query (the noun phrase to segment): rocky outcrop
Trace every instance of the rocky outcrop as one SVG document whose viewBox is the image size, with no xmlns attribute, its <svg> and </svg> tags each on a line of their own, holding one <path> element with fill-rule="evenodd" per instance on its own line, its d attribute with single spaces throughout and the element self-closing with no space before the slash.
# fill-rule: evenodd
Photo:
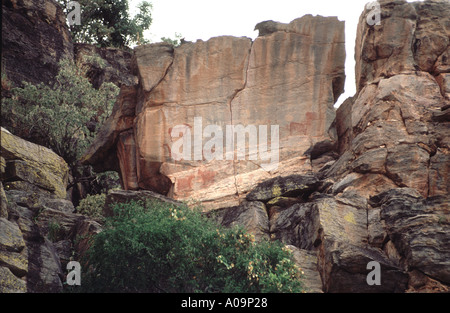
<svg viewBox="0 0 450 313">
<path fill-rule="evenodd" d="M 85 242 L 100 229 L 100 225 L 95 221 L 76 213 L 72 202 L 65 199 L 68 173 L 68 167 L 64 160 L 49 149 L 26 141 L 1 129 L 1 152 L 2 164 L 0 188 L 1 201 L 0 222 L 0 292 L 62 292 L 65 279 L 65 266 L 72 258 L 85 250 Z"/>
<path fill-rule="evenodd" d="M 346 147 L 349 165 L 345 173 L 372 174 L 389 178 L 386 185 L 415 188 L 425 197 L 439 195 L 448 195 L 450 190 L 448 175 L 449 171 L 449 119 L 444 117 L 450 100 L 443 91 L 443 76 L 448 70 L 448 60 L 445 55 L 450 46 L 450 29 L 448 25 L 450 7 L 446 1 L 420 3 L 387 2 L 381 5 L 383 20 L 382 25 L 372 27 L 363 21 L 366 15 L 362 15 L 358 30 L 356 54 L 356 75 L 358 94 L 341 109 L 337 111 L 338 133 L 341 141 L 348 143 Z"/>
<path fill-rule="evenodd" d="M 444 92 L 442 74 L 448 72 L 448 60 L 445 56 L 449 47 L 450 32 L 449 3 L 445 1 L 433 1 L 410 3 L 399 1 L 381 1 L 381 25 L 366 24 L 369 9 L 361 14 L 356 43 L 356 78 L 358 94 L 346 101 L 338 110 L 336 120 L 340 157 L 336 162 L 320 173 L 326 187 L 321 192 L 322 196 L 310 199 L 312 215 L 319 225 L 318 268 L 321 274 L 324 290 L 328 292 L 361 291 L 448 291 L 449 222 L 449 156 L 450 120 L 445 117 L 449 102 L 448 95 Z M 357 286 L 368 272 L 364 266 L 371 260 L 380 262 L 382 270 L 382 286 L 370 287 L 364 282 Z M 314 224 L 308 218 L 305 227 L 302 221 L 298 229 L 311 229 Z M 327 216 L 332 217 L 332 222 L 327 221 Z"/>
<path fill-rule="evenodd" d="M 7 0 L 2 2 L 2 72 L 13 85 L 19 86 L 25 81 L 35 84 L 42 83 L 52 83 L 59 70 L 58 61 L 63 58 L 73 59 L 73 46 L 71 36 L 66 23 L 66 18 L 60 5 L 54 0 Z"/>
<path fill-rule="evenodd" d="M 68 166 L 62 158 L 49 149 L 27 141 L 13 135 L 1 128 L 1 156 L 5 163 L 4 173 L 2 169 L 2 181 L 4 182 L 6 189 L 17 189 L 42 192 L 61 198 L 66 198 L 66 189 L 69 172 Z"/>
<path fill-rule="evenodd" d="M 2 80 L 14 86 L 21 86 L 23 81 L 35 84 L 43 83 L 52 84 L 59 70 L 59 61 L 64 58 L 74 60 L 87 69 L 87 75 L 95 89 L 99 88 L 103 82 L 111 82 L 119 86 L 124 85 L 132 85 L 136 83 L 137 77 L 132 73 L 131 64 L 132 53 L 128 50 L 113 48 L 102 48 L 89 44 L 73 43 L 71 34 L 67 25 L 66 17 L 60 4 L 53 0 L 7 0 L 2 2 L 2 76 Z"/>
<path fill-rule="evenodd" d="M 309 172 L 311 168 L 309 153 L 311 147 L 319 143 L 328 148 L 336 142 L 332 125 L 335 115 L 333 105 L 343 90 L 345 53 L 344 44 L 344 24 L 335 18 L 315 17 L 308 15 L 287 24 L 278 24 L 284 29 L 269 33 L 265 32 L 253 42 L 249 38 L 219 37 L 193 43 L 187 43 L 175 48 L 166 44 L 155 44 L 136 47 L 134 55 L 135 71 L 139 77 L 139 85 L 135 87 L 124 87 L 115 108 L 114 113 L 85 157 L 83 162 L 102 168 L 120 169 L 124 189 L 143 189 L 156 191 L 180 200 L 194 199 L 203 202 L 208 209 L 237 205 L 245 198 L 245 194 L 260 181 L 283 174 Z M 236 145 L 231 151 L 225 147 L 227 126 L 240 127 L 247 132 L 252 126 L 258 133 L 260 141 L 244 143 L 246 151 L 238 155 Z M 259 126 L 266 126 L 268 146 L 264 146 Z M 210 124 L 217 139 L 214 146 L 209 139 L 215 135 L 202 132 Z M 178 150 L 173 144 L 179 140 L 186 140 L 186 146 Z M 272 159 L 262 159 L 263 151 L 272 152 Z M 111 163 L 105 164 L 105 158 L 112 155 Z M 278 137 L 279 150 L 275 151 L 275 142 Z M 208 153 L 215 156 L 208 159 Z"/>
<path fill-rule="evenodd" d="M 344 55 L 341 51 L 340 23 L 332 19 L 307 16 L 286 25 L 268 21 L 256 25 L 261 34 L 253 43 L 244 38 L 219 37 L 206 42 L 189 43 L 176 48 L 163 44 L 140 47 L 135 50 L 135 66 L 140 79 L 138 87 L 123 88 L 113 116 L 85 157 L 85 162 L 104 168 L 106 156 L 113 154 L 113 159 L 106 167 L 120 167 L 124 187 L 131 190 L 150 189 L 180 199 L 195 199 L 206 207 L 209 216 L 225 226 L 243 225 L 259 239 L 279 240 L 290 246 L 300 267 L 305 270 L 304 278 L 309 292 L 448 292 L 450 288 L 448 257 L 450 253 L 449 169 L 450 107 L 448 90 L 450 26 L 449 2 L 438 0 L 413 3 L 402 1 L 380 1 L 380 26 L 367 23 L 370 7 L 362 13 L 358 27 L 355 53 L 357 93 L 343 103 L 334 116 L 332 105 L 342 90 L 343 77 L 341 69 Z M 235 125 L 280 124 L 280 159 L 278 170 L 264 171 L 261 163 L 244 160 L 202 163 L 170 160 L 172 126 L 185 125 L 176 131 L 196 130 L 191 120 L 201 115 L 203 124 L 223 125 L 230 121 Z M 369 263 L 374 261 L 380 265 L 381 285 L 368 285 Z M 226 62 L 228 53 L 233 56 L 231 64 Z"/>
<path fill-rule="evenodd" d="M 369 12 L 361 16 L 357 33 L 356 48 L 356 76 L 357 90 L 360 91 L 365 85 L 378 82 L 380 78 L 387 78 L 395 75 L 417 71 L 430 73 L 440 85 L 443 96 L 448 97 L 448 74 L 449 39 L 448 35 L 449 27 L 446 22 L 450 13 L 447 1 L 433 0 L 420 3 L 409 3 L 401 1 L 381 1 L 381 16 L 383 21 L 380 26 L 372 27 L 365 21 Z"/>
<path fill-rule="evenodd" d="M 450 38 L 450 4 L 445 1 L 431 1 L 412 3 L 401 1 L 381 1 L 381 25 L 368 25 L 369 8 L 361 16 L 356 39 L 356 72 L 357 94 L 346 101 L 337 111 L 336 124 L 339 158 L 317 172 L 321 180 L 320 186 L 304 204 L 298 204 L 283 211 L 274 225 L 284 225 L 283 220 L 291 224 L 290 229 L 276 232 L 277 236 L 309 251 L 317 251 L 318 267 L 325 292 L 444 292 L 449 290 L 448 267 L 450 225 L 448 221 L 450 214 L 449 156 L 450 120 L 446 118 L 449 102 L 445 87 L 445 74 L 448 70 L 447 52 Z M 367 263 L 376 260 L 381 266 L 381 286 L 369 286 L 365 280 L 368 273 Z"/>
<path fill-rule="evenodd" d="M 450 225 L 449 168 L 450 108 L 448 87 L 450 34 L 449 2 L 436 0 L 413 3 L 380 0 L 381 25 L 368 25 L 369 7 L 361 14 L 355 54 L 357 94 L 345 101 L 335 113 L 332 107 L 343 87 L 343 24 L 335 19 L 307 16 L 287 24 L 266 21 L 257 25 L 260 35 L 255 41 L 245 38 L 220 37 L 174 47 L 165 43 L 137 47 L 132 55 L 134 74 L 140 79 L 137 86 L 125 81 L 112 115 L 83 160 L 100 171 L 110 169 L 120 171 L 124 190 L 110 192 L 104 211 L 110 215 L 113 203 L 152 198 L 177 204 L 179 200 L 192 200 L 203 205 L 208 216 L 226 227 L 241 225 L 254 234 L 257 240 L 280 240 L 288 246 L 303 273 L 305 286 L 309 292 L 450 292 Z M 6 133 L 5 149 L 2 132 L 0 236 L 0 292 L 60 291 L 64 280 L 63 269 L 73 250 L 82 255 L 89 246 L 89 237 L 101 230 L 101 225 L 74 212 L 73 206 L 61 197 L 65 173 L 41 161 L 57 160 L 47 156 L 36 159 L 23 156 L 30 144 L 10 144 L 15 137 Z M 220 151 L 219 145 L 212 146 L 196 160 L 175 160 L 171 148 L 182 136 L 199 128 L 204 138 L 197 142 L 192 136 L 192 159 L 196 156 L 196 148 L 212 142 L 202 132 L 206 125 L 217 125 L 226 134 L 226 125 L 279 125 L 280 151 L 277 169 L 267 169 L 260 159 L 250 160 L 250 144 L 241 159 L 207 161 L 207 155 Z M 380 265 L 381 285 L 368 285 L 369 263 L 374 261 Z M 93 72 L 92 80 L 109 73 Z"/>
</svg>

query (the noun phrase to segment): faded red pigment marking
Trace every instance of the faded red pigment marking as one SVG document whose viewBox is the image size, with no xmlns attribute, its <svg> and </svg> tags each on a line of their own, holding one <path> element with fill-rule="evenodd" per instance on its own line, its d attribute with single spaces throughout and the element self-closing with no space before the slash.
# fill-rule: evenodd
<svg viewBox="0 0 450 313">
<path fill-rule="evenodd" d="M 178 192 L 189 191 L 193 189 L 195 183 L 200 183 L 201 187 L 205 187 L 210 186 L 213 182 L 214 184 L 215 173 L 214 171 L 206 170 L 198 170 L 196 174 L 188 175 L 190 176 L 181 177 L 177 179 L 176 187 Z"/>
<path fill-rule="evenodd" d="M 291 122 L 290 125 L 289 129 L 290 131 L 290 135 L 298 135 L 298 134 L 302 135 L 306 135 L 307 133 L 307 126 L 305 123 L 301 123 Z"/>
<path fill-rule="evenodd" d="M 215 172 L 214 171 L 206 170 L 205 171 L 199 170 L 198 173 L 199 177 L 200 176 L 202 183 L 203 186 L 207 186 L 214 182 L 215 174 Z"/>
<path fill-rule="evenodd" d="M 194 175 L 190 175 L 190 176 L 178 178 L 176 183 L 177 191 L 187 191 L 192 190 L 193 184 Z"/>
</svg>

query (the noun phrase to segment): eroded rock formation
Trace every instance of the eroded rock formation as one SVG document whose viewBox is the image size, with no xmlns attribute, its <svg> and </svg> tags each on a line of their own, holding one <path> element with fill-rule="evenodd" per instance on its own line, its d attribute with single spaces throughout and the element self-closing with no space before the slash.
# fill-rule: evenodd
<svg viewBox="0 0 450 313">
<path fill-rule="evenodd" d="M 107 156 L 115 156 L 109 167 L 120 167 L 125 188 L 155 190 L 183 200 L 196 199 L 209 210 L 217 208 L 208 214 L 225 226 L 243 225 L 258 237 L 280 240 L 290 246 L 305 271 L 305 280 L 310 291 L 341 292 L 362 292 L 449 291 L 450 246 L 449 171 L 450 106 L 448 89 L 450 33 L 450 6 L 447 0 L 410 3 L 403 1 L 380 1 L 381 25 L 366 23 L 371 9 L 364 10 L 358 27 L 355 53 L 357 94 L 344 102 L 334 115 L 332 105 L 342 90 L 344 62 L 342 24 L 334 19 L 306 16 L 287 25 L 268 21 L 256 25 L 261 35 L 253 42 L 244 38 L 219 37 L 206 42 L 189 43 L 175 49 L 163 44 L 140 47 L 135 50 L 135 67 L 140 79 L 139 86 L 123 88 L 113 117 L 84 160 L 101 168 Z M 201 115 L 204 124 L 280 125 L 280 162 L 277 170 L 268 173 L 249 160 L 228 162 L 174 162 L 170 159 L 171 127 L 184 124 L 193 129 L 192 119 Z M 368 263 L 376 260 L 381 267 L 382 285 L 367 285 Z"/>
<path fill-rule="evenodd" d="M 318 258 L 325 291 L 353 290 L 351 280 L 366 272 L 360 263 L 358 271 L 356 265 L 362 258 L 377 260 L 384 266 L 385 286 L 397 281 L 386 289 L 390 291 L 417 290 L 448 290 L 448 274 L 450 253 L 449 236 L 450 153 L 449 149 L 450 127 L 448 115 L 449 100 L 445 85 L 448 62 L 446 55 L 449 48 L 450 28 L 450 4 L 446 1 L 431 1 L 412 3 L 400 1 L 383 1 L 381 5 L 381 25 L 370 26 L 366 21 L 369 11 L 362 12 L 358 28 L 356 44 L 356 72 L 357 94 L 345 102 L 337 111 L 336 126 L 338 132 L 340 157 L 322 176 L 332 184 L 326 189 L 327 197 L 331 194 L 335 201 L 343 197 L 349 200 L 338 202 L 353 206 L 353 218 L 349 220 L 336 218 L 334 222 L 341 221 L 345 236 L 336 236 L 335 230 L 327 234 L 324 226 Z M 349 230 L 351 224 L 361 226 L 360 230 Z M 416 275 L 422 276 L 421 284 L 417 284 Z M 342 282 L 349 281 L 348 287 Z"/>
<path fill-rule="evenodd" d="M 333 105 L 343 89 L 344 73 L 343 23 L 334 18 L 305 16 L 287 25 L 268 21 L 256 25 L 261 34 L 255 41 L 245 38 L 220 37 L 174 47 L 166 44 L 155 44 L 137 47 L 133 53 L 133 74 L 118 78 L 115 70 L 93 71 L 93 82 L 107 76 L 126 84 L 139 77 L 138 85 L 123 85 L 113 113 L 83 160 L 100 170 L 120 170 L 125 191 L 114 191 L 108 195 L 105 213 L 112 203 L 151 197 L 179 203 L 149 190 L 181 200 L 194 200 L 203 203 L 209 217 L 226 226 L 243 225 L 259 239 L 280 240 L 292 250 L 297 263 L 305 272 L 303 279 L 308 292 L 448 292 L 450 288 L 450 178 L 450 105 L 449 92 L 450 2 L 436 0 L 413 3 L 380 0 L 381 25 L 368 25 L 369 8 L 362 13 L 358 29 L 355 56 L 357 93 L 334 112 Z M 63 199 L 67 170 L 51 152 L 23 141 L 2 131 L 0 234 L 0 291 L 5 292 L 61 291 L 64 278 L 62 271 L 73 249 L 82 254 L 88 245 L 88 239 L 73 241 L 80 236 L 86 238 L 102 230 L 99 224 L 75 213 L 72 203 Z M 248 144 L 244 160 L 207 161 L 204 152 L 195 148 L 207 145 L 209 136 L 196 143 L 192 137 L 191 158 L 200 151 L 200 159 L 175 161 L 171 149 L 181 136 L 172 136 L 173 129 L 193 135 L 201 121 L 201 131 L 208 125 L 216 125 L 226 136 L 226 125 L 279 125 L 280 162 L 276 169 L 266 170 L 262 159 L 250 160 Z M 381 265 L 381 285 L 367 285 L 368 265 L 373 260 Z M 106 59 L 105 51 L 93 51 Z M 119 62 L 119 68 L 127 69 L 127 63 Z M 217 146 L 207 152 L 216 153 Z M 58 224 L 58 233 L 51 227 Z"/>
<path fill-rule="evenodd" d="M 68 173 L 68 167 L 62 158 L 49 149 L 24 140 L 7 132 L 2 127 L 1 134 L 1 171 L 0 194 L 1 199 L 0 222 L 0 293 L 35 292 L 61 292 L 67 275 L 65 267 L 73 256 L 75 251 L 81 252 L 85 251 L 86 243 L 92 234 L 100 231 L 100 224 L 80 214 L 76 214 L 72 202 L 66 199 L 66 192 Z"/>
<path fill-rule="evenodd" d="M 151 189 L 181 200 L 201 201 L 208 210 L 240 204 L 246 193 L 259 182 L 276 176 L 311 171 L 310 157 L 304 153 L 317 143 L 332 148 L 336 139 L 332 125 L 335 115 L 333 105 L 343 91 L 345 54 L 344 39 L 344 24 L 335 18 L 315 17 L 308 15 L 287 24 L 279 24 L 282 30 L 264 33 L 253 42 L 249 38 L 219 37 L 193 43 L 187 43 L 175 48 L 166 44 L 154 44 L 137 47 L 135 51 L 135 71 L 139 78 L 139 86 L 124 87 L 114 113 L 95 143 L 87 153 L 84 162 L 105 169 L 105 157 L 114 155 L 115 160 L 109 163 L 110 168 L 117 169 L 119 163 L 124 189 Z M 259 132 L 259 126 L 267 126 L 267 150 L 274 158 L 262 160 L 262 132 L 258 133 L 260 141 L 251 146 L 249 137 L 245 138 L 247 150 L 240 160 L 235 145 L 230 159 L 226 144 L 226 128 L 230 126 L 254 127 Z M 187 157 L 177 160 L 175 153 L 183 154 L 188 147 L 175 151 L 174 143 L 188 131 L 192 148 Z M 213 147 L 205 148 L 213 134 L 204 135 L 204 128 L 210 125 L 220 129 L 221 136 Z M 279 139 L 279 151 L 271 150 L 275 141 L 271 137 Z M 211 162 L 204 154 L 209 152 L 216 155 Z M 269 169 L 266 165 L 272 162 L 277 166 Z M 252 156 L 251 147 L 260 154 Z M 276 125 L 278 133 L 271 130 Z"/>
</svg>

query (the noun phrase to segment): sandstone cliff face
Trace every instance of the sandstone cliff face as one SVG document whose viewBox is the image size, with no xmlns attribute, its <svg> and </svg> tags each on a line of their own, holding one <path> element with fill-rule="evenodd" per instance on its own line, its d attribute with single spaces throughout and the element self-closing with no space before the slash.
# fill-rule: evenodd
<svg viewBox="0 0 450 313">
<path fill-rule="evenodd" d="M 388 2 L 382 5 L 383 25 L 372 27 L 364 23 L 365 15 L 362 15 L 358 29 L 356 52 L 356 75 L 358 94 L 338 111 L 338 133 L 342 142 L 350 143 L 340 148 L 346 151 L 352 172 L 362 174 L 372 173 L 388 178 L 391 185 L 414 188 L 420 192 L 424 197 L 449 194 L 449 150 L 448 106 L 450 99 L 446 89 L 448 72 L 448 57 L 450 27 L 449 23 L 450 9 L 448 2 L 437 1 L 420 3 L 404 3 Z"/>
<path fill-rule="evenodd" d="M 124 186 L 128 189 L 152 189 L 184 200 L 194 198 L 209 209 L 220 208 L 208 214 L 225 226 L 243 225 L 259 238 L 277 239 L 289 245 L 305 273 L 306 286 L 313 292 L 440 292 L 449 290 L 450 247 L 449 172 L 450 105 L 448 92 L 450 20 L 450 7 L 448 1 L 433 1 L 410 3 L 403 1 L 380 1 L 381 26 L 367 24 L 368 9 L 362 13 L 358 28 L 355 54 L 357 94 L 343 103 L 334 116 L 332 105 L 342 90 L 344 53 L 341 24 L 333 19 L 306 16 L 287 25 L 268 21 L 256 25 L 261 35 L 254 41 L 225 37 L 187 44 L 175 49 L 162 44 L 136 48 L 135 62 L 140 81 L 139 86 L 123 88 L 113 117 L 87 155 L 86 161 L 101 167 L 103 158 L 112 153 L 116 159 L 110 165 L 120 164 Z M 174 162 L 169 159 L 171 143 L 169 134 L 173 125 L 184 125 L 193 130 L 192 119 L 201 115 L 205 124 L 280 125 L 280 162 L 277 171 L 261 171 L 261 163 L 244 160 L 228 162 Z M 372 260 L 380 263 L 382 284 L 373 286 L 367 284 L 368 265 Z"/>
<path fill-rule="evenodd" d="M 425 2 L 381 1 L 381 25 L 367 25 L 368 9 L 361 14 L 355 54 L 357 94 L 348 100 L 334 113 L 332 106 L 343 89 L 343 24 L 335 19 L 307 16 L 286 25 L 269 21 L 257 25 L 261 35 L 254 42 L 246 38 L 218 37 L 205 42 L 188 43 L 176 48 L 162 43 L 137 47 L 133 55 L 133 73 L 120 78 L 111 66 L 101 71 L 91 67 L 93 83 L 107 77 L 124 84 L 112 115 L 85 157 L 85 162 L 93 164 L 98 170 L 114 169 L 121 172 L 124 191 L 111 192 L 104 211 L 114 202 L 154 197 L 173 203 L 178 202 L 139 189 L 148 189 L 180 199 L 200 201 L 210 216 L 225 226 L 243 225 L 259 239 L 280 240 L 291 248 L 298 264 L 305 272 L 303 279 L 309 292 L 441 292 L 450 290 L 450 239 L 449 156 L 450 120 L 449 77 L 450 7 L 448 1 L 433 0 Z M 50 152 L 2 131 L 0 231 L 0 292 L 46 292 L 62 291 L 63 269 L 74 249 L 82 254 L 89 240 L 73 241 L 79 236 L 89 236 L 102 230 L 99 224 L 73 212 L 73 205 L 63 197 L 67 175 L 63 162 Z M 203 154 L 200 161 L 174 161 L 170 149 L 179 137 L 172 137 L 172 130 L 195 132 L 195 117 L 201 117 L 202 126 L 216 125 L 225 132 L 227 125 L 279 125 L 280 153 L 278 169 L 267 170 L 261 160 L 250 160 L 248 146 L 243 160 L 205 162 Z M 371 260 L 381 264 L 381 285 L 369 286 L 366 281 Z M 92 51 L 108 61 L 108 55 L 123 55 L 120 51 Z M 192 137 L 192 158 L 197 145 L 203 147 L 209 138 L 196 143 Z M 26 3 L 18 0 L 6 2 L 9 9 Z M 78 55 L 95 49 L 81 46 Z M 140 78 L 138 85 L 126 85 L 133 82 L 133 74 Z M 118 67 L 126 70 L 127 63 L 119 62 Z M 47 167 L 42 160 L 54 160 Z M 56 234 L 51 226 L 59 225 Z"/>
<path fill-rule="evenodd" d="M 288 173 L 305 173 L 311 170 L 310 157 L 304 154 L 317 143 L 326 142 L 331 147 L 336 139 L 332 125 L 335 115 L 333 105 L 343 90 L 345 53 L 344 46 L 344 23 L 334 18 L 305 16 L 286 25 L 280 24 L 281 31 L 266 31 L 253 42 L 247 38 L 219 37 L 210 39 L 206 42 L 187 43 L 175 48 L 165 44 L 153 44 L 135 48 L 135 70 L 139 77 L 138 87 L 124 87 L 116 106 L 115 115 L 86 155 L 84 162 L 100 166 L 105 155 L 116 153 L 125 189 L 147 189 L 170 195 L 176 199 L 201 201 L 209 209 L 238 205 L 248 191 L 262 180 Z M 279 153 L 266 161 L 250 153 L 262 151 L 261 141 L 251 145 L 250 139 L 246 138 L 246 149 L 243 155 L 238 155 L 236 145 L 230 158 L 226 146 L 226 129 L 230 125 L 248 127 L 267 126 L 267 150 L 270 154 L 276 140 L 269 140 L 279 134 Z M 184 154 L 185 148 L 174 151 L 174 144 L 186 131 L 190 131 L 192 148 L 187 157 L 177 160 L 175 153 Z M 203 134 L 203 129 L 210 125 L 222 133 L 215 146 L 204 149 L 210 138 Z M 204 154 L 208 152 L 215 155 L 211 162 Z M 277 165 L 271 169 L 267 166 L 271 161 Z M 272 125 L 278 127 L 278 133 L 272 131 Z M 194 132 L 200 133 L 200 139 L 196 139 Z"/>
<path fill-rule="evenodd" d="M 16 85 L 21 85 L 22 81 L 30 82 L 34 84 L 41 83 L 51 83 L 58 72 L 58 61 L 62 58 L 68 58 L 73 59 L 73 46 L 71 38 L 61 6 L 54 0 L 7 0 L 2 2 L 2 73 Z"/>
</svg>

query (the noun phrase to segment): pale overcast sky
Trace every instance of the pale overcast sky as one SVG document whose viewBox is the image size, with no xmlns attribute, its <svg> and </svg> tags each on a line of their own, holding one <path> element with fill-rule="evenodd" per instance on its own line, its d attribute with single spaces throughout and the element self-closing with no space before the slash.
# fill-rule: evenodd
<svg viewBox="0 0 450 313">
<path fill-rule="evenodd" d="M 253 29 L 257 23 L 267 20 L 272 20 L 287 23 L 306 14 L 329 16 L 336 16 L 342 21 L 346 21 L 346 48 L 347 52 L 346 65 L 346 79 L 345 94 L 341 95 L 337 105 L 341 104 L 346 98 L 355 94 L 354 62 L 354 45 L 358 20 L 366 4 L 373 1 L 367 0 L 276 0 L 147 0 L 153 4 L 152 14 L 153 20 L 150 29 L 145 36 L 153 42 L 158 42 L 163 37 L 175 38 L 175 34 L 179 32 L 187 41 L 194 41 L 198 39 L 207 40 L 212 37 L 227 35 L 239 37 L 243 36 L 255 39 L 259 33 Z M 141 0 L 130 0 L 130 8 L 136 7 Z"/>
</svg>

